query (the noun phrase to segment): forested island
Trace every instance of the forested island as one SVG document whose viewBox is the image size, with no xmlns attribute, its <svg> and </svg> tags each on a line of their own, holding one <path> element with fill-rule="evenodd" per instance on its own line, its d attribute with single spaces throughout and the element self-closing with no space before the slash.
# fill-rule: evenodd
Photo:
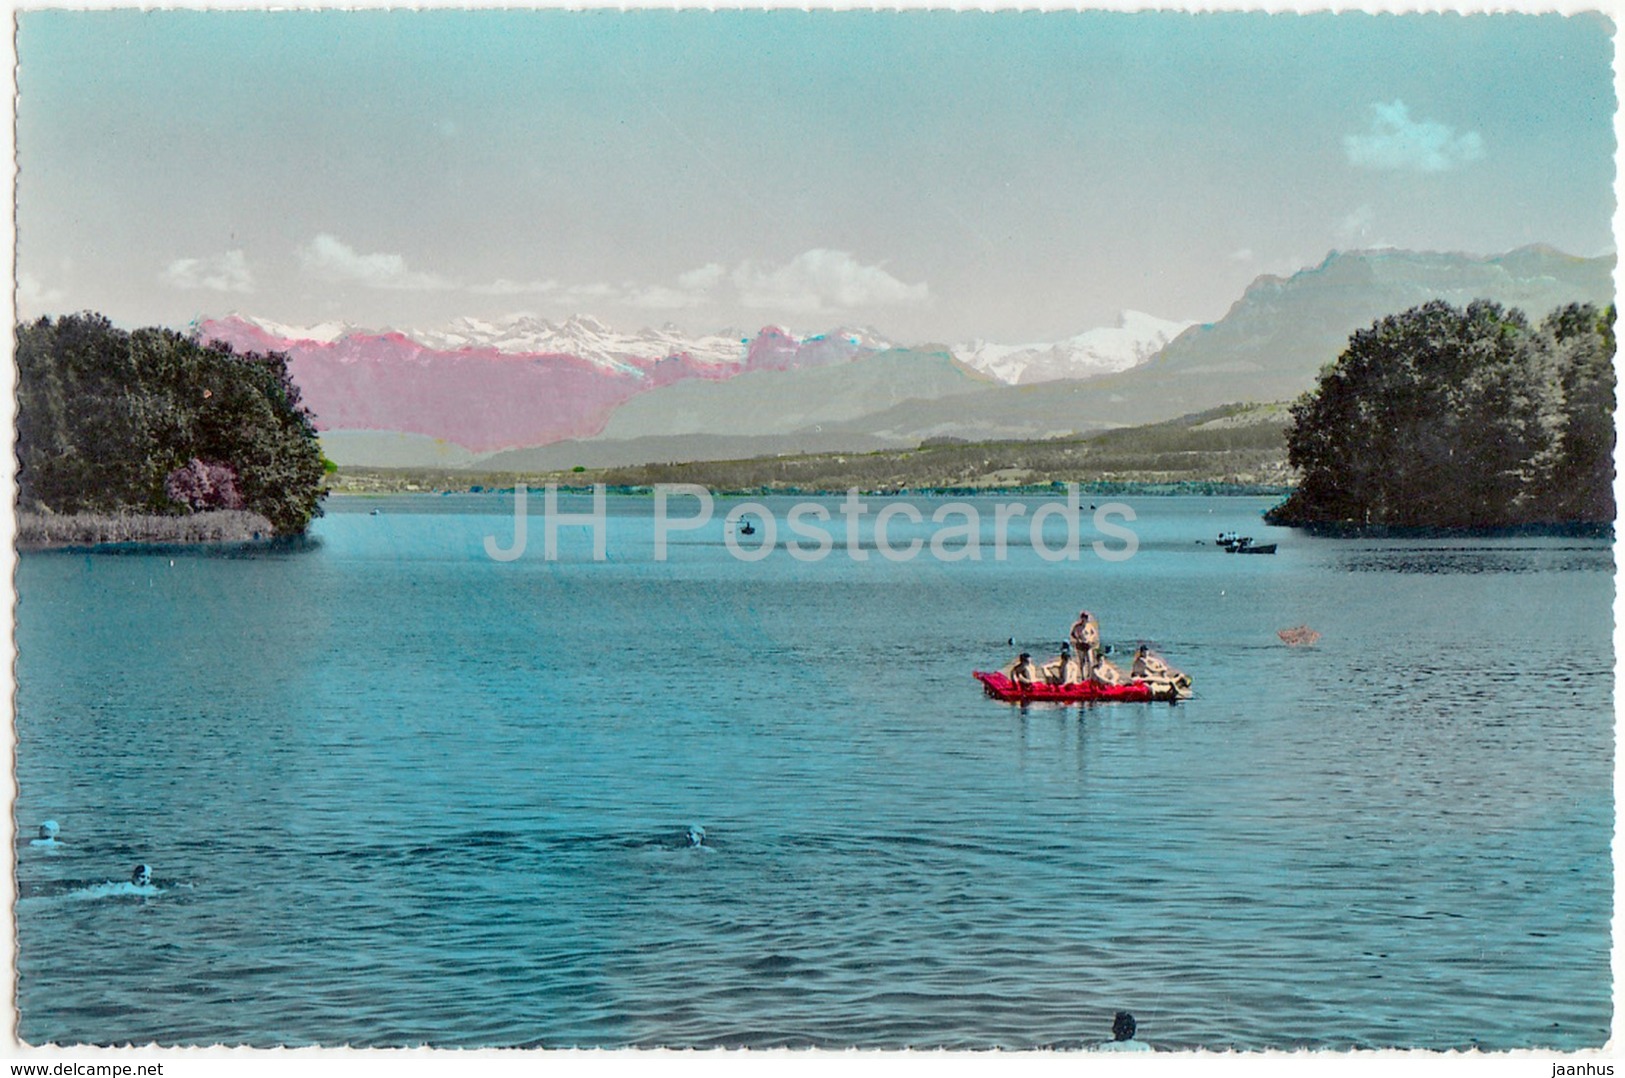
<svg viewBox="0 0 1625 1078">
<path fill-rule="evenodd" d="M 311 418 L 281 354 L 236 353 L 221 343 L 204 344 L 163 327 L 121 331 L 102 316 L 88 313 L 22 324 L 16 329 L 17 398 L 16 443 L 19 495 L 18 542 L 20 546 L 85 545 L 110 542 L 192 542 L 302 535 L 320 511 L 326 467 Z"/>
<path fill-rule="evenodd" d="M 1518 310 L 1480 300 L 1462 308 L 1435 301 L 1386 318 L 1355 334 L 1337 361 L 1321 372 L 1317 386 L 1293 405 L 1286 450 L 1300 481 L 1290 497 L 1266 516 L 1267 522 L 1325 530 L 1607 525 L 1614 520 L 1615 309 L 1576 304 L 1559 308 L 1535 326 Z"/>
</svg>

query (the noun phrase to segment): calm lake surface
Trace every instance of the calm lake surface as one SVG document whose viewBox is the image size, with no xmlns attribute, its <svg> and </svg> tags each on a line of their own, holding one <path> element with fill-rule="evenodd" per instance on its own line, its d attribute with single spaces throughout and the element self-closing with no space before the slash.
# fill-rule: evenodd
<svg viewBox="0 0 1625 1078">
<path fill-rule="evenodd" d="M 30 1043 L 1036 1047 L 1096 1043 L 1125 1008 L 1156 1047 L 1600 1047 L 1612 1023 L 1613 552 L 1608 542 L 1567 538 L 1413 541 L 1315 539 L 1258 522 L 1268 498 L 1129 498 L 1140 550 L 1126 561 L 1045 562 L 1018 518 L 1005 562 L 992 559 L 994 500 L 982 498 L 983 561 L 882 560 L 866 525 L 853 561 L 838 514 L 827 559 L 739 561 L 723 547 L 725 498 L 705 529 L 672 534 L 669 562 L 654 562 L 651 499 L 609 498 L 606 561 L 593 562 L 589 528 L 563 527 L 558 560 L 544 559 L 541 517 L 531 516 L 529 552 L 506 564 L 485 556 L 483 537 L 511 541 L 509 497 L 334 498 L 305 550 L 252 553 L 23 554 L 17 573 L 17 983 L 21 1038 Z M 1120 655 L 1144 639 L 1194 676 L 1196 698 L 1183 704 L 1013 707 L 984 698 L 969 673 L 1057 643 L 1086 606 Z M 1226 528 L 1282 544 L 1275 557 L 1233 557 L 1208 544 Z M 1285 647 L 1275 631 L 1304 623 L 1324 634 L 1314 648 Z M 119 885 L 138 861 L 153 866 L 154 894 Z M 45 818 L 62 825 L 58 850 L 28 842 Z M 894 520 L 893 545 L 938 530 Z M 704 825 L 707 849 L 683 848 L 688 825 Z M 790 499 L 770 499 L 784 544 Z"/>
</svg>

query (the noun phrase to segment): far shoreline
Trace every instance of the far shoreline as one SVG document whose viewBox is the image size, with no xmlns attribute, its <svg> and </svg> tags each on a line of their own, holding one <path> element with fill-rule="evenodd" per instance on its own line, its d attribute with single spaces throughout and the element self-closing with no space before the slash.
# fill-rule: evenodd
<svg viewBox="0 0 1625 1078">
<path fill-rule="evenodd" d="M 1067 482 L 1051 482 L 1002 486 L 933 486 L 890 488 L 831 488 L 790 486 L 726 487 L 701 484 L 602 484 L 608 496 L 653 497 L 655 486 L 696 485 L 704 487 L 712 496 L 725 498 L 778 497 L 843 498 L 853 489 L 862 497 L 979 497 L 1052 495 L 1066 492 Z M 1147 496 L 1286 497 L 1295 488 L 1285 485 L 1204 481 L 1090 481 L 1073 483 L 1080 496 Z M 404 483 L 399 486 L 380 486 L 357 488 L 329 487 L 328 497 L 371 499 L 412 496 L 513 495 L 517 485 Z M 550 485 L 563 494 L 592 496 L 596 484 L 559 481 L 557 477 L 537 476 L 522 481 L 528 491 L 543 491 Z"/>
<path fill-rule="evenodd" d="M 1434 540 L 1541 538 L 1615 539 L 1615 522 L 1561 521 L 1487 525 L 1382 525 L 1341 522 L 1287 523 L 1268 520 L 1269 510 L 1263 510 L 1261 523 L 1299 533 L 1308 539 Z M 1067 492 L 1065 482 L 997 487 L 929 487 L 898 489 L 704 488 L 715 499 L 785 498 L 842 499 L 853 491 L 863 498 L 937 498 L 1050 497 Z M 1295 488 L 1290 486 L 1246 483 L 1097 481 L 1075 483 L 1081 508 L 1095 508 L 1082 502 L 1084 498 L 1145 497 L 1286 498 Z M 477 485 L 409 489 L 329 491 L 328 497 L 371 504 L 393 498 L 435 498 L 455 496 L 514 496 L 516 487 Z M 539 495 L 551 484 L 559 494 L 591 498 L 595 486 L 558 482 L 556 477 L 539 476 L 524 484 L 529 495 Z M 642 500 L 654 497 L 653 485 L 604 484 L 606 497 Z M 541 505 L 532 501 L 533 514 Z"/>
</svg>

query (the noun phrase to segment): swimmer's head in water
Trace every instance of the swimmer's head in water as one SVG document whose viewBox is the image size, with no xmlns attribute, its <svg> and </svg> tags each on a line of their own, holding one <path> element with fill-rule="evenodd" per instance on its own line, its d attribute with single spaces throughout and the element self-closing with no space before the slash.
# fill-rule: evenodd
<svg viewBox="0 0 1625 1078">
<path fill-rule="evenodd" d="M 147 886 L 151 884 L 151 871 L 149 866 L 145 864 L 138 864 L 133 870 L 131 878 L 131 883 L 137 886 Z"/>
<path fill-rule="evenodd" d="M 690 846 L 697 847 L 703 845 L 705 834 L 705 830 L 703 826 L 697 825 L 691 825 L 687 832 L 687 836 Z"/>
<path fill-rule="evenodd" d="M 1137 1028 L 1137 1023 L 1131 1013 L 1120 1011 L 1115 1014 L 1112 1029 L 1115 1040 L 1124 1041 L 1134 1038 Z"/>
<path fill-rule="evenodd" d="M 46 820 L 40 825 L 38 834 L 40 839 L 54 840 L 59 831 L 59 826 L 57 822 L 53 820 Z"/>
</svg>

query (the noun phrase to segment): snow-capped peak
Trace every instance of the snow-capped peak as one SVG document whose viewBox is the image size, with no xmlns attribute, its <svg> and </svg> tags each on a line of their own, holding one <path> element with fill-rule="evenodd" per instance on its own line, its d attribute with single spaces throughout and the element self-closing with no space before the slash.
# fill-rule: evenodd
<svg viewBox="0 0 1625 1078">
<path fill-rule="evenodd" d="M 321 343 L 331 343 L 343 337 L 360 331 L 349 323 L 338 321 L 320 323 L 306 327 L 297 327 L 262 318 L 231 311 L 224 319 L 234 319 L 257 328 L 269 335 L 287 341 L 313 341 Z"/>
<path fill-rule="evenodd" d="M 1056 342 L 1006 345 L 977 340 L 954 347 L 954 355 L 968 365 L 1009 384 L 1025 384 L 1062 379 L 1080 379 L 1118 372 L 1144 363 L 1161 351 L 1169 342 L 1196 323 L 1167 320 L 1137 311 L 1122 311 L 1115 326 L 1099 327 Z"/>
</svg>

